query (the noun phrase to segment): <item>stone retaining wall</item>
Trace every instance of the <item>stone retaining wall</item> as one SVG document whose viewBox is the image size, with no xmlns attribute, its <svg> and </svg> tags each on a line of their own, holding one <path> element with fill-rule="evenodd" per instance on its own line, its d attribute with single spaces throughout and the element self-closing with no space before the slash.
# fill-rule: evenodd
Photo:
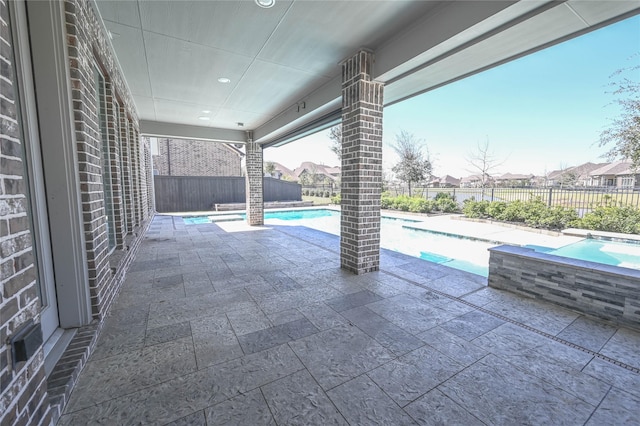
<svg viewBox="0 0 640 426">
<path fill-rule="evenodd" d="M 489 249 L 490 253 L 488 286 L 509 291 L 529 297 L 548 301 L 578 312 L 608 320 L 623 325 L 640 329 L 640 271 L 632 269 L 573 259 L 537 252 L 528 248 L 504 245 Z"/>
</svg>

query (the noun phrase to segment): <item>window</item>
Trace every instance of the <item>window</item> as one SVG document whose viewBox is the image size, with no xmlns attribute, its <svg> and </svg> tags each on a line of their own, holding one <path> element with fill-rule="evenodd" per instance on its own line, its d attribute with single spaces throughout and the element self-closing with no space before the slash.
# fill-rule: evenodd
<svg viewBox="0 0 640 426">
<path fill-rule="evenodd" d="M 112 251 L 116 245 L 114 211 L 113 204 L 112 179 L 109 139 L 107 124 L 106 99 L 105 80 L 98 68 L 94 68 L 94 75 L 96 90 L 96 98 L 101 142 L 102 177 L 105 207 L 107 219 L 107 230 L 109 246 L 109 251 Z"/>
<path fill-rule="evenodd" d="M 623 188 L 633 188 L 635 182 L 634 181 L 634 177 L 632 176 L 622 176 L 620 180 L 620 186 Z"/>
<path fill-rule="evenodd" d="M 119 102 L 115 101 L 114 103 L 116 123 L 114 127 L 115 129 L 116 141 L 118 141 L 120 146 L 120 160 L 121 182 L 124 183 L 125 159 L 124 153 L 126 148 L 126 140 L 122 138 L 122 119 Z M 128 234 L 128 224 L 126 212 L 127 206 L 127 201 L 124 184 L 120 184 L 120 191 L 122 203 L 122 224 L 123 234 Z"/>
</svg>

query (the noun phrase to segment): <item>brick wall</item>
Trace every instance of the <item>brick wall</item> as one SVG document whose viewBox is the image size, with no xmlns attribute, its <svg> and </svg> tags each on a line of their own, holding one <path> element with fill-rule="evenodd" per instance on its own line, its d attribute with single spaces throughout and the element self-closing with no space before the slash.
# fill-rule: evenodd
<svg viewBox="0 0 640 426">
<path fill-rule="evenodd" d="M 241 158 L 239 154 L 224 144 L 207 141 L 160 138 L 158 142 L 158 155 L 153 156 L 154 167 L 160 175 L 183 176 L 241 176 Z"/>
<path fill-rule="evenodd" d="M 511 246 L 501 246 L 490 249 L 489 272 L 488 282 L 489 286 L 509 291 L 528 297 L 548 301 L 575 311 L 601 318 L 634 328 L 640 329 L 640 271 L 567 258 L 537 252 L 527 248 Z"/>
<path fill-rule="evenodd" d="M 29 321 L 39 322 L 39 304 L 36 287 L 36 272 L 32 250 L 26 182 L 25 178 L 24 147 L 19 127 L 15 67 L 11 53 L 13 40 L 10 32 L 8 6 L 6 0 L 0 0 L 0 188 L 0 423 L 11 425 L 36 424 L 49 415 L 46 390 L 42 348 L 26 362 L 22 362 L 13 367 L 10 349 L 6 339 Z"/>
<path fill-rule="evenodd" d="M 371 81 L 372 53 L 362 51 L 343 63 L 342 105 L 342 119 L 341 240 L 341 267 L 358 274 L 379 270 L 380 236 L 380 196 L 382 181 L 382 134 L 383 84 Z"/>
<path fill-rule="evenodd" d="M 263 225 L 264 221 L 263 184 L 263 150 L 262 146 L 256 143 L 252 142 L 250 137 L 246 145 L 246 190 L 247 204 L 246 208 L 247 216 L 247 221 L 249 225 Z"/>
<path fill-rule="evenodd" d="M 110 259 L 102 167 L 111 167 L 112 182 L 108 182 L 114 190 L 114 210 L 118 211 L 116 227 L 122 233 L 122 220 L 127 213 L 122 211 L 121 189 L 118 181 L 122 176 L 119 144 L 115 141 L 117 125 L 114 112 L 114 101 L 117 97 L 124 110 L 130 132 L 129 149 L 137 152 L 130 160 L 137 169 L 139 176 L 143 173 L 140 166 L 140 144 L 137 134 L 137 119 L 131 98 L 109 47 L 106 36 L 94 11 L 87 1 L 65 1 L 65 13 L 73 104 L 80 176 L 81 196 L 89 273 L 92 311 L 95 318 L 102 318 L 120 284 L 114 281 L 114 271 L 111 266 Z M 110 139 L 109 165 L 104 163 L 94 76 L 95 67 L 100 70 L 105 79 L 107 106 L 107 125 Z M 134 185 L 133 191 L 134 201 L 141 202 L 141 185 Z M 143 218 L 142 207 L 138 205 L 139 213 L 133 223 L 134 227 L 140 225 Z M 118 239 L 123 246 L 124 235 L 120 234 Z"/>
</svg>

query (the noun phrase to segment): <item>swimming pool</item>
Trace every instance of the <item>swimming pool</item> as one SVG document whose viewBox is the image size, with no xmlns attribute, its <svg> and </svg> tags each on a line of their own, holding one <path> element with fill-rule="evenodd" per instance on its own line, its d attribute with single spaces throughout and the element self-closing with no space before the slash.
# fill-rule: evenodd
<svg viewBox="0 0 640 426">
<path fill-rule="evenodd" d="M 555 249 L 537 246 L 525 246 L 539 252 L 576 259 L 596 262 L 604 264 L 635 269 L 640 269 L 640 244 L 636 243 L 624 243 L 597 239 L 590 238 Z"/>
<path fill-rule="evenodd" d="M 422 230 L 408 229 L 403 226 L 421 221 L 417 220 L 382 216 L 381 221 L 381 247 L 387 249 L 487 277 L 489 254 L 487 249 L 496 245 L 489 243 L 437 234 Z M 340 211 L 325 209 L 305 210 L 265 212 L 265 224 L 285 226 L 303 226 L 340 236 Z M 216 220 L 216 216 L 204 217 L 184 218 L 185 223 L 189 224 L 208 223 Z M 236 221 L 244 218 L 245 214 L 238 214 Z"/>
</svg>

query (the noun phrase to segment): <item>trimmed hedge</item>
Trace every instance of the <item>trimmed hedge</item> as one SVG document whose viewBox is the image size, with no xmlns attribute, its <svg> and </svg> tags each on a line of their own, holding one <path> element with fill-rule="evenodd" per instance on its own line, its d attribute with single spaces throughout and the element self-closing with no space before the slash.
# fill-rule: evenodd
<svg viewBox="0 0 640 426">
<path fill-rule="evenodd" d="M 386 192 L 381 195 L 381 208 L 419 213 L 443 212 L 448 213 L 460 211 L 454 197 L 446 193 L 438 193 L 434 200 L 417 197 L 410 197 L 405 195 L 401 195 L 393 198 L 389 193 Z"/>
<path fill-rule="evenodd" d="M 499 221 L 508 222 L 523 223 L 531 227 L 555 230 L 560 230 L 571 227 L 576 228 L 635 234 L 640 233 L 640 209 L 626 206 L 617 206 L 613 200 L 606 200 L 604 204 L 598 205 L 591 211 L 585 214 L 583 218 L 579 217 L 575 209 L 557 206 L 549 208 L 538 196 L 528 201 L 517 200 L 509 203 L 498 201 L 491 202 L 485 201 L 465 200 L 463 210 L 465 216 L 471 218 L 487 218 Z"/>
</svg>

